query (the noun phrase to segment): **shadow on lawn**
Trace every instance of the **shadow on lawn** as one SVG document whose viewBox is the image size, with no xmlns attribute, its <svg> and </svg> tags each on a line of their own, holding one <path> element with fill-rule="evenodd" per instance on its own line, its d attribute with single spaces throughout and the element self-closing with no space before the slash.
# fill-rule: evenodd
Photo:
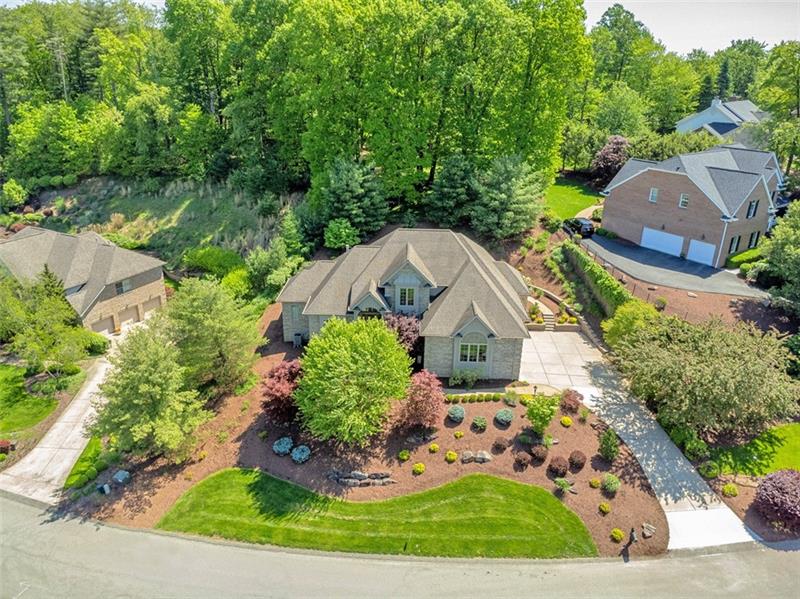
<svg viewBox="0 0 800 599">
<path fill-rule="evenodd" d="M 735 474 L 742 474 L 755 477 L 760 476 L 768 472 L 778 452 L 786 440 L 770 429 L 745 444 L 738 446 L 718 448 L 712 451 L 712 459 L 718 462 L 723 471 Z"/>
</svg>

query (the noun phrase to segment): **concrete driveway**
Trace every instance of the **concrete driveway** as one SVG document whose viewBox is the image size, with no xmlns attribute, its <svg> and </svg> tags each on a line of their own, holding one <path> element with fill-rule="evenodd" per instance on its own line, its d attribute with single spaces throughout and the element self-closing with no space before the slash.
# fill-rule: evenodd
<svg viewBox="0 0 800 599">
<path fill-rule="evenodd" d="M 585 248 L 601 257 L 605 261 L 633 278 L 656 285 L 687 290 L 759 298 L 767 298 L 768 294 L 749 285 L 733 273 L 712 268 L 708 266 L 637 246 L 598 236 L 582 240 Z"/>
<path fill-rule="evenodd" d="M 586 365 L 601 360 L 601 352 L 579 332 L 559 332 L 535 331 L 530 333 L 529 339 L 524 339 L 519 379 L 534 384 L 546 384 L 559 388 L 563 388 L 590 385 L 589 371 Z"/>
</svg>

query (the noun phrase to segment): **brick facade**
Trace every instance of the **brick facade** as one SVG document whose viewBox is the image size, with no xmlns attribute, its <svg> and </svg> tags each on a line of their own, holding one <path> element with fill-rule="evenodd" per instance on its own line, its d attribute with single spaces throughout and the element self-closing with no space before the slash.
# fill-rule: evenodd
<svg viewBox="0 0 800 599">
<path fill-rule="evenodd" d="M 82 320 L 86 327 L 95 330 L 102 330 L 108 324 L 111 331 L 119 330 L 123 320 L 130 318 L 137 322 L 143 320 L 146 314 L 150 311 L 164 305 L 166 298 L 162 269 L 159 267 L 130 278 L 131 290 L 121 294 L 117 294 L 115 282 L 106 286 L 95 301 L 92 307 L 85 315 Z"/>
</svg>

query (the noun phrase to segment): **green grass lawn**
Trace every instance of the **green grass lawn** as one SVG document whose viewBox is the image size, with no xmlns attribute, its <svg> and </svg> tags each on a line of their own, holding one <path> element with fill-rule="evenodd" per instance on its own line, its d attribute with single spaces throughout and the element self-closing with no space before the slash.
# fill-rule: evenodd
<svg viewBox="0 0 800 599">
<path fill-rule="evenodd" d="M 562 219 L 572 218 L 583 209 L 596 204 L 601 200 L 601 196 L 589 187 L 574 180 L 558 177 L 555 183 L 545 191 L 545 205 L 551 209 Z"/>
<path fill-rule="evenodd" d="M 94 466 L 95 462 L 102 452 L 102 443 L 99 437 L 91 437 L 87 445 L 74 465 L 68 476 L 63 488 L 71 488 L 80 476 L 84 474 L 89 468 Z"/>
<path fill-rule="evenodd" d="M 45 418 L 54 410 L 58 403 L 51 395 L 42 397 L 29 394 L 25 387 L 25 368 L 9 365 L 0 365 L 0 433 L 6 433 L 20 431 L 31 427 Z"/>
<path fill-rule="evenodd" d="M 157 525 L 160 529 L 284 546 L 350 552 L 467 557 L 512 557 L 545 558 L 595 556 L 598 551 L 582 521 L 549 492 L 541 488 L 480 474 L 471 475 L 431 490 L 383 501 L 359 503 L 325 497 L 256 470 L 228 469 L 209 477 L 185 493 Z"/>
<path fill-rule="evenodd" d="M 766 431 L 748 443 L 740 446 L 715 450 L 711 458 L 718 462 L 723 472 L 730 474 L 740 473 L 752 476 L 761 476 L 777 470 L 791 468 L 800 470 L 800 423 L 793 423 L 775 427 Z"/>
</svg>

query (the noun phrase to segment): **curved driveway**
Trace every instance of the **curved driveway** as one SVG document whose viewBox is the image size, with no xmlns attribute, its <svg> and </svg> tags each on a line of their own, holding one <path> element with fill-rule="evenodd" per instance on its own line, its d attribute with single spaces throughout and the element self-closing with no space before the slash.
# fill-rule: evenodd
<svg viewBox="0 0 800 599">
<path fill-rule="evenodd" d="M 625 563 L 621 560 L 530 561 L 488 560 L 408 559 L 293 552 L 205 541 L 62 519 L 49 520 L 41 508 L 0 495 L 0 596 L 5 597 L 177 597 L 360 597 L 364 596 L 421 597 L 517 597 L 525 595 L 572 597 L 727 597 L 758 596 L 789 597 L 796 593 L 800 566 L 800 544 L 792 545 L 793 551 L 778 551 L 751 544 L 724 552 L 680 555 Z"/>
</svg>

